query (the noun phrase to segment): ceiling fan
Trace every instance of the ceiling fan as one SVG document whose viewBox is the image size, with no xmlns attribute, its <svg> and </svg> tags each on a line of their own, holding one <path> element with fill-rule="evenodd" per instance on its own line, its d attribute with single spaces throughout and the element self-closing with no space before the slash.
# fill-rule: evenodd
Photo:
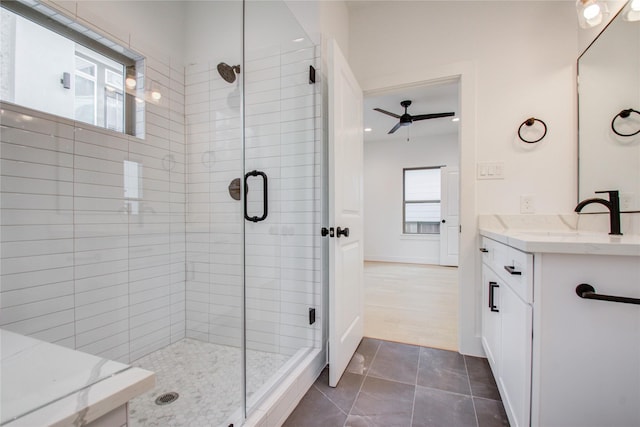
<svg viewBox="0 0 640 427">
<path fill-rule="evenodd" d="M 400 103 L 405 110 L 404 114 L 400 115 L 378 108 L 374 108 L 374 110 L 393 117 L 399 119 L 399 121 L 387 134 L 391 134 L 403 126 L 407 126 L 416 121 L 437 118 L 454 116 L 455 112 L 439 113 L 427 114 L 413 115 L 413 116 L 407 113 L 407 108 L 411 105 L 412 101 L 410 100 L 405 100 Z"/>
</svg>

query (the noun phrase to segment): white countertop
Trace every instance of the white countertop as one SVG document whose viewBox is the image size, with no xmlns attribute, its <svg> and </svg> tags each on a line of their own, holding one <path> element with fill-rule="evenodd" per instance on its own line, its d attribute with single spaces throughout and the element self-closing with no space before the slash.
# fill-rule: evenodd
<svg viewBox="0 0 640 427">
<path fill-rule="evenodd" d="M 145 370 L 7 331 L 0 329 L 0 423 L 11 427 L 43 425 L 73 425 L 82 420 L 78 425 L 89 422 L 124 404 L 132 398 L 152 388 L 155 382 L 155 374 Z"/>
<path fill-rule="evenodd" d="M 634 256 L 640 256 L 640 235 L 630 235 L 614 236 L 604 233 L 569 230 L 533 230 L 503 229 L 481 227 L 479 231 L 481 235 L 503 243 L 525 252 L 534 253 L 594 254 L 599 255 Z"/>
</svg>

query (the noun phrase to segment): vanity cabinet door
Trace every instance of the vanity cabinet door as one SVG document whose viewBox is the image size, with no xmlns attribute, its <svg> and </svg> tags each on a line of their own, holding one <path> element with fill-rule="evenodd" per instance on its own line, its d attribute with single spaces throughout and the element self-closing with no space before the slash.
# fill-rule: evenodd
<svg viewBox="0 0 640 427">
<path fill-rule="evenodd" d="M 532 339 L 532 306 L 524 302 L 509 285 L 500 288 L 500 314 L 501 318 L 500 327 L 502 348 L 499 368 L 500 374 L 498 380 L 504 405 L 512 427 L 529 426 L 531 389 L 531 361 Z"/>
<path fill-rule="evenodd" d="M 566 254 L 543 254 L 540 278 L 540 295 L 536 303 L 536 319 L 535 345 L 540 356 L 539 373 L 534 373 L 533 426 L 602 427 L 640 427 L 640 305 L 578 298 L 575 289 L 578 284 L 587 283 L 593 286 L 598 294 L 640 298 L 640 257 L 629 256 L 576 255 Z"/>
<path fill-rule="evenodd" d="M 495 377 L 498 378 L 499 374 L 498 370 L 501 347 L 501 319 L 499 309 L 500 305 L 500 293 L 499 280 L 494 272 L 484 264 L 482 271 L 483 281 L 483 297 L 482 320 L 482 344 Z"/>
<path fill-rule="evenodd" d="M 533 308 L 530 302 L 532 298 L 533 256 L 509 247 L 501 243 L 484 238 L 483 246 L 488 251 L 483 253 L 482 278 L 482 344 L 498 386 L 511 427 L 522 427 L 529 426 L 531 417 L 532 329 Z M 505 266 L 511 267 L 518 274 L 512 274 L 506 271 Z"/>
</svg>

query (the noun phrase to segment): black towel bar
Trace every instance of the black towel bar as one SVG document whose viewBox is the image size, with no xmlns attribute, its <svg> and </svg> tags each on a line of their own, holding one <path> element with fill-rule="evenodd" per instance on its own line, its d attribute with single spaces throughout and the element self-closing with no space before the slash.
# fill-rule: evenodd
<svg viewBox="0 0 640 427">
<path fill-rule="evenodd" d="M 635 298 L 616 296 L 609 295 L 597 294 L 595 290 L 591 285 L 582 283 L 576 287 L 576 292 L 579 297 L 587 299 L 592 299 L 608 301 L 624 303 L 635 304 L 640 305 L 640 298 Z"/>
</svg>

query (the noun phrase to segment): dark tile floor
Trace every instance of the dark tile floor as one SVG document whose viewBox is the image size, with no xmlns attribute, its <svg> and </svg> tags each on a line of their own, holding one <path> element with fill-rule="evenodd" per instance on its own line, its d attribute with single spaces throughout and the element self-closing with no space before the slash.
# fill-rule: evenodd
<svg viewBox="0 0 640 427">
<path fill-rule="evenodd" d="M 284 427 L 362 427 L 369 426 L 392 427 L 488 427 L 509 425 L 497 388 L 486 359 L 461 355 L 455 352 L 364 338 L 336 388 L 328 387 L 328 372 L 326 368 L 284 424 Z"/>
</svg>

